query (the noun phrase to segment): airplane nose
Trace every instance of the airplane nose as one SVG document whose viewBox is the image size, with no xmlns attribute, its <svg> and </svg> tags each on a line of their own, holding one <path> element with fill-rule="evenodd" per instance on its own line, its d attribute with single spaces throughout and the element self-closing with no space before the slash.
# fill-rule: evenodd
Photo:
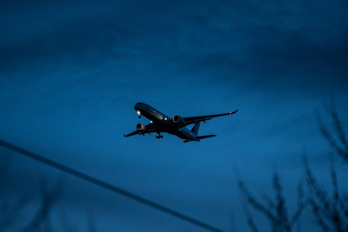
<svg viewBox="0 0 348 232">
<path fill-rule="evenodd" d="M 133 107 L 137 110 L 138 109 L 142 109 L 147 105 L 141 102 L 139 102 Z"/>
<path fill-rule="evenodd" d="M 136 110 L 140 108 L 141 104 L 139 103 L 138 103 L 134 106 L 135 110 Z"/>
<path fill-rule="evenodd" d="M 137 103 L 134 107 L 139 117 L 140 119 L 141 117 L 142 103 Z"/>
</svg>

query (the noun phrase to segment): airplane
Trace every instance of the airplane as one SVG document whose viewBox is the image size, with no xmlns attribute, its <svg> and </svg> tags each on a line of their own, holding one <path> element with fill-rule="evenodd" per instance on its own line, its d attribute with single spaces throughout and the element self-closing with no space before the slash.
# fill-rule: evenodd
<svg viewBox="0 0 348 232">
<path fill-rule="evenodd" d="M 183 142 L 185 143 L 193 141 L 199 141 L 206 138 L 214 137 L 217 135 L 210 135 L 198 136 L 198 131 L 200 126 L 200 122 L 204 122 L 212 119 L 213 118 L 228 115 L 235 114 L 238 110 L 233 111 L 228 113 L 211 115 L 191 117 L 183 117 L 176 115 L 172 118 L 169 117 L 145 103 L 139 102 L 134 107 L 137 113 L 139 118 L 141 118 L 141 115 L 145 117 L 151 121 L 148 125 L 144 125 L 140 123 L 136 125 L 136 131 L 123 136 L 128 137 L 135 135 L 142 135 L 154 133 L 158 134 L 155 138 L 160 139 L 164 137 L 160 133 L 165 132 L 176 136 L 184 140 Z M 185 127 L 191 124 L 194 124 L 193 128 L 190 130 Z"/>
</svg>

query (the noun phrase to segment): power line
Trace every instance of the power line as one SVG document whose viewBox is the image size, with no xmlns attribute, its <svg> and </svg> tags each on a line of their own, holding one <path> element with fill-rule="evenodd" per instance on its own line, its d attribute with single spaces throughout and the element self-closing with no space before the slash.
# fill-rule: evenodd
<svg viewBox="0 0 348 232">
<path fill-rule="evenodd" d="M 0 139 L 0 145 L 16 152 L 30 158 L 50 166 L 64 172 L 91 183 L 103 188 L 119 194 L 123 196 L 131 199 L 148 206 L 156 209 L 165 213 L 173 216 L 200 227 L 214 232 L 223 232 L 223 230 L 218 229 L 203 222 L 190 217 L 173 210 L 154 202 L 134 194 L 115 186 L 100 180 L 71 168 L 49 159 L 21 148 L 12 144 L 6 142 Z"/>
</svg>

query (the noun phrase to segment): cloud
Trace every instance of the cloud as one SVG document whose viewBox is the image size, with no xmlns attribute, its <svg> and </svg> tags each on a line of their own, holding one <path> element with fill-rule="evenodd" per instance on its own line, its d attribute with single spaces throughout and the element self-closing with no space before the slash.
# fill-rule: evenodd
<svg viewBox="0 0 348 232">
<path fill-rule="evenodd" d="M 186 70 L 199 72 L 206 76 L 219 79 L 231 83 L 245 83 L 245 89 L 278 92 L 308 91 L 312 93 L 328 94 L 328 92 L 343 91 L 347 88 L 348 83 L 346 79 L 348 72 L 346 64 L 348 60 L 348 47 L 346 43 L 348 36 L 347 32 L 348 24 L 342 21 L 342 17 L 346 18 L 341 5 L 321 2 L 319 6 L 311 2 L 303 8 L 296 8 L 296 4 L 274 7 L 270 4 L 265 4 L 256 9 L 254 5 L 238 5 L 238 11 L 231 11 L 231 18 L 220 18 L 213 16 L 218 25 L 224 25 L 217 31 L 215 36 L 221 39 L 214 39 L 209 35 L 202 40 L 206 42 L 205 46 L 197 42 L 199 49 L 192 43 L 192 49 L 187 58 Z M 311 7 L 315 8 L 313 14 L 308 14 Z M 334 12 L 338 17 L 331 17 Z M 227 7 L 226 11 L 232 9 Z"/>
<path fill-rule="evenodd" d="M 253 91 L 282 93 L 303 90 L 319 95 L 337 91 L 344 91 L 347 86 L 346 78 L 348 71 L 346 65 L 348 58 L 347 33 L 348 23 L 344 20 L 346 5 L 335 1 L 279 3 L 275 1 L 268 1 L 261 5 L 252 0 L 227 2 L 194 1 L 188 4 L 181 1 L 169 4 L 160 1 L 119 3 L 105 1 L 98 3 L 62 2 L 58 3 L 12 5 L 4 7 L 3 24 L 1 28 L 5 36 L 0 40 L 0 64 L 3 87 L 18 79 L 22 83 L 30 82 L 28 92 L 44 90 L 43 97 L 65 95 L 68 99 L 81 98 L 79 101 L 92 102 L 91 95 L 100 97 L 127 90 L 133 93 L 141 91 L 144 85 L 151 82 L 155 93 L 165 86 L 168 91 L 171 87 L 165 84 L 167 79 L 174 79 L 174 90 L 182 83 L 198 82 L 203 83 L 214 82 L 239 87 L 238 92 Z"/>
</svg>

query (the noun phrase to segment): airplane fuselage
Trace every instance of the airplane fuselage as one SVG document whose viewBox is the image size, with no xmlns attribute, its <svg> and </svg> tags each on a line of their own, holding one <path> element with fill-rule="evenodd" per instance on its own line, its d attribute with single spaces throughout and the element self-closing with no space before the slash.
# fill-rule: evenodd
<svg viewBox="0 0 348 232">
<path fill-rule="evenodd" d="M 151 124 L 153 124 L 158 128 L 156 129 L 157 133 L 159 133 L 164 132 L 175 135 L 182 139 L 189 140 L 198 141 L 198 139 L 196 139 L 196 135 L 191 132 L 190 130 L 185 127 L 181 127 L 175 123 L 174 124 L 173 118 L 171 118 L 150 106 L 144 103 L 143 103 L 138 102 L 134 107 L 139 116 L 141 115 L 145 117 L 151 121 Z"/>
</svg>

